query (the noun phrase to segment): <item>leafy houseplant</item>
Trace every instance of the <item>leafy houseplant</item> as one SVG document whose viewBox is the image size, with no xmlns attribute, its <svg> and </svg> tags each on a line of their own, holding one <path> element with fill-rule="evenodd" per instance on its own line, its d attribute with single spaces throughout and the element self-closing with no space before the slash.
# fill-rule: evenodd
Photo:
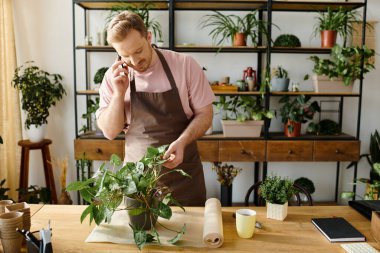
<svg viewBox="0 0 380 253">
<path fill-rule="evenodd" d="M 213 40 L 216 45 L 221 46 L 225 40 L 230 39 L 233 43 L 234 46 L 246 46 L 246 39 L 250 38 L 254 47 L 258 45 L 258 36 L 260 32 L 266 36 L 268 35 L 265 24 L 262 20 L 258 20 L 256 16 L 256 11 L 252 11 L 247 14 L 243 17 L 238 16 L 233 14 L 229 15 L 225 15 L 218 11 L 214 11 L 214 14 L 206 15 L 202 18 L 200 24 L 202 29 L 207 27 L 211 27 L 212 29 L 209 33 L 212 37 Z M 244 40 L 240 43 L 236 44 L 236 34 L 241 34 L 244 36 Z"/>
<path fill-rule="evenodd" d="M 289 96 L 284 96 L 279 100 L 280 104 L 283 104 L 280 110 L 281 117 L 284 124 L 284 132 L 288 137 L 292 137 L 299 136 L 300 134 L 301 123 L 305 123 L 309 120 L 311 120 L 316 112 L 320 112 L 320 108 L 317 101 L 310 103 L 311 96 L 301 95 L 292 100 Z"/>
<path fill-rule="evenodd" d="M 336 122 L 332 120 L 328 119 L 324 119 L 317 123 L 311 122 L 310 122 L 308 126 L 306 131 L 308 134 L 323 135 L 338 135 L 341 133 L 341 129 L 340 125 Z"/>
<path fill-rule="evenodd" d="M 21 91 L 22 95 L 22 108 L 26 113 L 26 117 L 25 125 L 28 130 L 32 124 L 39 126 L 47 123 L 47 119 L 49 115 L 49 109 L 51 106 L 55 106 L 57 101 L 61 100 L 66 93 L 61 82 L 62 76 L 58 74 L 51 74 L 40 69 L 39 67 L 31 65 L 24 65 L 16 68 L 12 84 L 14 87 Z"/>
<path fill-rule="evenodd" d="M 289 88 L 288 88 L 290 80 L 288 77 L 288 71 L 283 68 L 284 67 L 279 66 L 273 69 L 272 70 L 272 77 L 271 81 L 272 91 L 288 91 Z"/>
<path fill-rule="evenodd" d="M 101 67 L 103 68 L 99 68 L 96 72 L 94 76 L 94 79 L 93 80 L 95 84 L 101 84 L 103 80 L 105 74 L 108 69 L 108 67 Z"/>
<path fill-rule="evenodd" d="M 339 34 L 342 38 L 344 42 L 344 47 L 346 42 L 348 35 L 352 35 L 353 28 L 353 24 L 359 21 L 357 13 L 353 10 L 347 10 L 340 7 L 338 10 L 334 11 L 329 8 L 328 7 L 326 12 L 321 12 L 317 18 L 317 23 L 314 28 L 314 35 L 321 34 L 321 46 L 330 48 L 334 46 L 336 39 L 336 35 Z M 324 31 L 330 31 L 328 36 L 332 36 L 328 38 L 323 37 L 328 33 Z"/>
<path fill-rule="evenodd" d="M 261 197 L 267 202 L 267 218 L 282 220 L 286 219 L 287 213 L 288 200 L 295 194 L 295 189 L 293 185 L 293 181 L 288 178 L 283 179 L 279 176 L 268 176 L 261 184 L 259 188 L 259 192 Z M 281 212 L 278 212 L 277 209 L 281 209 Z"/>
<path fill-rule="evenodd" d="M 299 38 L 292 34 L 282 34 L 278 36 L 274 42 L 274 46 L 277 47 L 288 47 L 290 48 L 301 47 L 301 43 L 299 39 Z"/>
<path fill-rule="evenodd" d="M 114 17 L 124 11 L 130 11 L 135 13 L 139 15 L 144 22 L 145 25 L 148 30 L 152 32 L 155 39 L 158 40 L 162 40 L 162 30 L 161 25 L 157 20 L 153 19 L 150 18 L 149 10 L 153 4 L 153 3 L 146 2 L 141 4 L 142 5 L 135 4 L 131 4 L 126 1 L 122 1 L 121 0 L 120 5 L 113 6 L 106 19 L 106 27 Z"/>
<path fill-rule="evenodd" d="M 71 182 L 67 187 L 67 191 L 78 190 L 83 198 L 91 204 L 83 211 L 81 218 L 81 223 L 89 214 L 90 218 L 90 224 L 93 220 L 98 225 L 103 221 L 109 223 L 114 212 L 120 210 L 127 210 L 131 221 L 130 225 L 133 231 L 135 242 L 140 250 L 147 242 L 156 242 L 160 243 L 159 236 L 154 226 L 155 221 L 159 225 L 165 227 L 157 220 L 157 216 L 166 219 L 170 219 L 172 215 L 170 204 L 176 205 L 184 209 L 172 196 L 167 187 L 159 184 L 160 178 L 164 177 L 171 173 L 176 172 L 180 173 L 185 176 L 190 176 L 180 169 L 172 170 L 161 174 L 162 164 L 166 161 L 162 159 L 167 145 L 156 148 L 149 147 L 145 156 L 139 162 L 128 162 L 119 170 L 115 169 L 122 164 L 121 159 L 115 155 L 111 156 L 110 164 L 113 166 L 110 170 L 104 163 L 94 176 L 84 181 Z M 167 242 L 171 243 L 176 243 L 185 232 L 186 226 L 184 225 L 180 231 L 174 231 L 178 234 Z M 126 200 L 126 209 L 117 209 L 125 196 Z M 143 218 L 138 222 L 134 222 L 138 218 Z M 130 201 L 137 204 L 129 205 Z M 144 231 L 149 228 L 151 231 Z"/>
<path fill-rule="evenodd" d="M 303 187 L 304 188 L 311 194 L 315 192 L 315 187 L 313 181 L 310 180 L 310 179 L 303 177 L 301 177 L 297 179 L 294 182 L 294 184 L 297 184 Z"/>
<path fill-rule="evenodd" d="M 361 72 L 361 59 L 363 59 L 363 75 L 367 73 L 375 68 L 373 64 L 368 60 L 375 54 L 374 50 L 370 49 L 365 46 L 363 48 L 357 47 L 350 47 L 346 48 L 336 45 L 332 49 L 330 59 L 321 59 L 317 56 L 311 56 L 310 59 L 314 62 L 314 66 L 313 71 L 318 76 L 324 75 L 330 79 L 337 78 L 342 78 L 345 86 L 351 85 L 356 79 L 360 78 Z"/>
<path fill-rule="evenodd" d="M 82 125 L 82 127 L 79 132 L 83 132 L 85 133 L 94 129 L 93 127 L 94 125 L 96 130 L 96 128 L 95 115 L 94 115 L 97 110 L 99 107 L 100 98 L 96 96 L 95 100 L 89 99 L 87 102 L 87 108 L 86 113 L 82 114 L 82 119 L 88 120 L 86 125 Z"/>
<path fill-rule="evenodd" d="M 225 136 L 234 137 L 256 137 L 260 136 L 262 126 L 264 123 L 263 119 L 265 118 L 270 119 L 274 116 L 274 112 L 265 110 L 262 105 L 262 99 L 258 97 L 244 96 L 220 96 L 219 101 L 213 103 L 222 113 L 222 121 L 223 131 Z"/>
</svg>

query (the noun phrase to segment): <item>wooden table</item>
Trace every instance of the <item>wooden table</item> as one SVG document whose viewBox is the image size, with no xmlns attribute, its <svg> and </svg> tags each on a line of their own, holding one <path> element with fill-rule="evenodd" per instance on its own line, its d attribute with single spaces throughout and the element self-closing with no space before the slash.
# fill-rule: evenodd
<svg viewBox="0 0 380 253">
<path fill-rule="evenodd" d="M 238 207 L 233 207 L 223 208 L 224 236 L 225 240 L 223 245 L 220 249 L 198 248 L 187 248 L 155 246 L 146 246 L 142 252 L 207 252 L 211 251 L 226 252 L 253 252 L 257 253 L 288 252 L 311 252 L 320 253 L 339 252 L 344 253 L 345 251 L 341 248 L 339 243 L 330 243 L 314 226 L 311 222 L 311 218 L 316 217 L 325 217 L 340 216 L 345 218 L 354 226 L 366 236 L 368 242 L 373 246 L 379 250 L 380 248 L 376 243 L 370 233 L 370 222 L 350 207 L 346 206 L 303 206 L 299 207 L 289 207 L 287 218 L 283 221 L 278 221 L 266 219 L 266 211 L 265 207 L 250 207 L 258 212 L 258 221 L 262 223 L 263 229 L 256 229 L 256 232 L 252 239 L 242 239 L 238 237 L 235 227 L 235 220 L 232 215 Z M 50 218 L 53 236 L 52 238 L 54 253 L 67 252 L 138 252 L 136 245 L 125 245 L 106 243 L 84 243 L 85 240 L 95 225 L 88 226 L 88 218 L 82 225 L 80 222 L 80 214 L 87 206 L 69 206 L 45 205 L 35 213 L 32 218 L 32 230 L 40 229 L 47 226 L 48 221 Z M 203 208 L 195 207 L 189 207 L 186 209 L 203 213 Z"/>
</svg>

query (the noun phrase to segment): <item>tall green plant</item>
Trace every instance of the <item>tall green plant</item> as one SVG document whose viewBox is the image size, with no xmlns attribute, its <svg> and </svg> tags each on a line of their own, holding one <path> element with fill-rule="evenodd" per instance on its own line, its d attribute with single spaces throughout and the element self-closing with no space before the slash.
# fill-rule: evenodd
<svg viewBox="0 0 380 253">
<path fill-rule="evenodd" d="M 49 108 L 56 105 L 56 102 L 62 99 L 66 92 L 61 82 L 62 76 L 58 74 L 51 74 L 42 70 L 38 66 L 28 65 L 33 62 L 26 62 L 26 64 L 16 68 L 12 84 L 15 88 L 21 91 L 22 95 L 21 104 L 22 102 L 22 108 L 26 113 L 26 118 L 25 125 L 27 129 L 33 124 L 40 126 L 47 123 L 47 119 L 49 115 Z"/>
<path fill-rule="evenodd" d="M 257 11 L 252 11 L 247 14 L 243 17 L 238 16 L 233 14 L 229 15 L 225 15 L 218 11 L 214 11 L 214 14 L 206 15 L 202 18 L 200 24 L 202 29 L 209 27 L 212 29 L 209 33 L 212 37 L 213 43 L 219 46 L 223 44 L 224 41 L 229 39 L 233 42 L 234 35 L 237 33 L 244 33 L 246 37 L 251 39 L 253 46 L 257 46 L 259 33 L 262 33 L 267 39 L 268 35 L 265 22 L 261 20 L 257 19 Z"/>
<path fill-rule="evenodd" d="M 103 163 L 94 176 L 83 181 L 72 182 L 67 187 L 67 191 L 71 191 L 75 190 L 79 191 L 83 199 L 91 204 L 83 211 L 80 219 L 82 223 L 87 216 L 90 216 L 90 224 L 93 220 L 98 225 L 103 221 L 110 223 L 112 216 L 122 202 L 124 196 L 134 199 L 141 203 L 145 204 L 144 207 L 127 206 L 124 210 L 128 210 L 129 215 L 139 215 L 145 212 L 150 216 L 152 221 L 158 216 L 165 219 L 170 219 L 172 215 L 172 211 L 170 205 L 176 205 L 185 210 L 172 196 L 168 188 L 158 182 L 159 180 L 171 173 L 179 173 L 184 176 L 191 177 L 181 169 L 170 170 L 166 172 L 162 172 L 162 164 L 166 161 L 162 158 L 168 146 L 167 145 L 156 148 L 149 147 L 145 156 L 139 162 L 128 162 L 119 170 L 116 169 L 121 166 L 122 162 L 118 156 L 112 154 L 110 162 L 112 168 L 107 168 L 107 164 Z M 156 242 L 160 243 L 159 236 L 152 222 L 151 230 L 146 231 L 132 225 L 135 243 L 140 250 L 147 242 Z M 185 224 L 180 231 L 173 231 L 177 233 L 169 242 L 175 244 L 185 232 L 186 227 Z M 152 199 L 158 205 L 150 205 Z M 167 228 L 158 221 L 158 225 Z"/>
<path fill-rule="evenodd" d="M 106 26 L 109 26 L 108 25 L 114 17 L 124 11 L 130 11 L 135 13 L 139 15 L 144 22 L 145 25 L 148 30 L 151 30 L 155 38 L 159 40 L 162 40 L 162 30 L 161 25 L 157 20 L 153 19 L 150 18 L 149 10 L 150 10 L 153 4 L 154 3 L 148 2 L 142 3 L 141 5 L 135 4 L 130 4 L 129 2 L 125 1 L 120 1 L 119 5 L 112 6 L 112 7 L 106 19 Z"/>
<path fill-rule="evenodd" d="M 359 21 L 358 13 L 354 10 L 348 10 L 341 7 L 337 10 L 333 10 L 328 7 L 326 12 L 320 12 L 317 18 L 317 22 L 314 28 L 314 37 L 321 31 L 326 30 L 332 30 L 337 32 L 343 39 L 344 43 L 346 43 L 346 40 L 349 35 L 352 35 L 353 29 L 353 24 Z"/>
</svg>

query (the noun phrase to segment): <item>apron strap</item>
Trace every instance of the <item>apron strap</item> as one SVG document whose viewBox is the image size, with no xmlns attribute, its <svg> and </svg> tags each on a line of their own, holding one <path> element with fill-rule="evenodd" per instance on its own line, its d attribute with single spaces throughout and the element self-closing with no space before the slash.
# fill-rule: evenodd
<svg viewBox="0 0 380 253">
<path fill-rule="evenodd" d="M 155 49 L 154 49 L 158 55 L 158 56 L 160 60 L 164 70 L 169 81 L 172 89 L 177 90 L 177 87 L 174 78 L 170 69 L 163 55 L 159 50 Z"/>
</svg>

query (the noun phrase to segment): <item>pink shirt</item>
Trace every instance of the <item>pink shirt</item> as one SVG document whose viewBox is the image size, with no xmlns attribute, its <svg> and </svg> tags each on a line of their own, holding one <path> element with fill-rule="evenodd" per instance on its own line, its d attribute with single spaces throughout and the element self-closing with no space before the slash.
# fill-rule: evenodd
<svg viewBox="0 0 380 253">
<path fill-rule="evenodd" d="M 192 118 L 194 111 L 210 104 L 214 101 L 215 97 L 213 92 L 210 87 L 209 83 L 202 69 L 196 61 L 191 56 L 172 51 L 159 49 L 164 56 L 169 66 L 177 86 L 184 111 L 188 119 Z M 167 91 L 171 89 L 170 84 L 159 59 L 157 59 L 153 65 L 148 68 L 145 72 L 141 73 L 134 71 L 136 87 L 136 90 L 140 92 L 154 92 L 159 93 Z M 100 98 L 99 108 L 96 113 L 96 117 L 99 118 L 103 110 L 107 108 L 111 100 L 113 92 L 113 88 L 110 80 L 111 76 L 111 68 L 106 73 L 100 88 L 99 90 Z M 128 88 L 124 100 L 125 101 L 126 123 L 130 124 L 130 88 Z"/>
</svg>

